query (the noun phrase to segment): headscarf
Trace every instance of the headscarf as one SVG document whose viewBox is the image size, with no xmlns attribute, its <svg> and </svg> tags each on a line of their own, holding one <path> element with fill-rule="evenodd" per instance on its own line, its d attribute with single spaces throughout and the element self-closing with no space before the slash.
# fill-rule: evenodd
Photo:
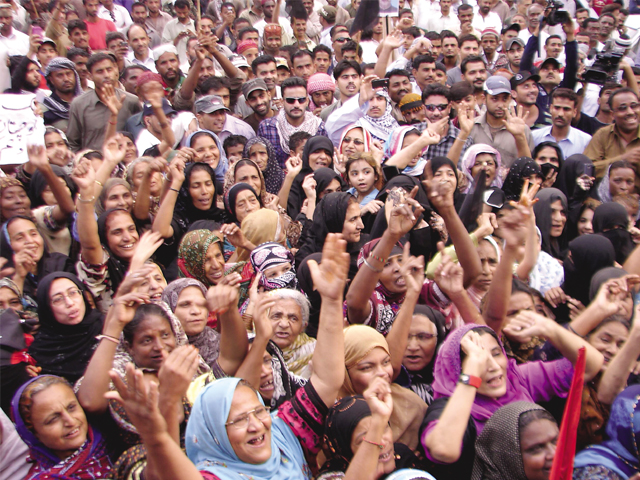
<svg viewBox="0 0 640 480">
<path fill-rule="evenodd" d="M 260 171 L 264 178 L 264 183 L 266 187 L 266 191 L 275 195 L 279 193 L 281 187 L 284 181 L 285 175 L 277 160 L 275 149 L 271 143 L 262 137 L 253 137 L 247 141 L 243 153 L 243 158 L 248 160 L 250 156 L 251 147 L 259 143 L 265 146 L 267 151 L 268 157 L 267 165 L 264 171 Z"/>
<path fill-rule="evenodd" d="M 392 131 L 386 141 L 384 154 L 386 159 L 389 159 L 399 152 L 403 149 L 403 143 L 405 138 L 408 133 L 413 131 L 414 133 L 418 130 L 413 126 L 400 126 Z M 408 166 L 403 169 L 402 173 L 411 176 L 421 176 L 428 161 L 423 157 L 428 148 L 426 146 L 420 153 L 420 159 L 414 167 Z"/>
<path fill-rule="evenodd" d="M 512 164 L 506 177 L 503 184 L 502 189 L 505 194 L 507 201 L 517 201 L 520 197 L 524 181 L 533 175 L 537 175 L 542 179 L 542 173 L 539 164 L 529 157 L 520 157 Z"/>
<path fill-rule="evenodd" d="M 628 274 L 628 272 L 621 268 L 611 266 L 613 267 L 606 267 L 599 270 L 592 276 L 589 291 L 589 298 L 591 302 L 594 299 L 603 284 L 610 280 L 620 278 Z"/>
<path fill-rule="evenodd" d="M 291 136 L 295 133 L 303 131 L 315 136 L 322 122 L 321 118 L 314 115 L 309 111 L 304 111 L 304 118 L 301 124 L 297 127 L 290 124 L 287 119 L 284 108 L 276 114 L 276 129 L 279 137 L 281 149 L 287 154 L 290 154 L 289 141 Z"/>
<path fill-rule="evenodd" d="M 356 121 L 356 125 L 361 126 L 371 134 L 373 138 L 382 141 L 386 141 L 389 136 L 399 125 L 397 121 L 392 114 L 392 103 L 388 93 L 384 90 L 378 90 L 373 93 L 386 99 L 386 108 L 384 113 L 381 117 L 375 118 L 371 117 L 368 113 L 368 109 L 366 114 Z"/>
<path fill-rule="evenodd" d="M 36 170 L 32 176 L 29 188 L 29 195 L 31 202 L 31 208 L 34 209 L 45 204 L 42 198 L 42 193 L 49 185 L 43 174 L 42 174 L 40 170 Z M 51 168 L 56 177 L 63 178 L 71 193 L 72 198 L 74 197 L 75 187 L 69 176 L 65 172 L 63 168 L 56 165 L 51 165 Z"/>
<path fill-rule="evenodd" d="M 274 242 L 267 242 L 256 247 L 250 254 L 250 261 L 257 275 L 260 275 L 259 286 L 263 286 L 267 291 L 283 288 L 288 288 L 298 290 L 298 283 L 296 273 L 294 266 L 294 258 L 292 253 L 281 244 Z M 291 270 L 277 277 L 267 279 L 264 271 L 270 268 L 281 265 L 286 263 L 291 263 Z"/>
<path fill-rule="evenodd" d="M 27 190 L 24 185 L 20 180 L 10 177 L 0 177 L 0 197 L 2 196 L 3 190 L 12 187 L 16 186 L 20 187 L 28 194 Z M 0 208 L 0 221 L 5 222 L 9 218 L 4 218 Z"/>
<path fill-rule="evenodd" d="M 180 190 L 174 211 L 173 220 L 177 222 L 185 232 L 190 224 L 198 220 L 210 220 L 221 221 L 224 217 L 224 212 L 217 207 L 215 196 L 219 194 L 217 177 L 212 168 L 207 164 L 200 162 L 187 165 L 184 172 L 185 180 Z M 206 211 L 200 210 L 195 207 L 189 191 L 190 178 L 196 166 L 201 170 L 207 171 L 211 175 L 215 185 L 215 189 L 214 198 L 211 207 Z"/>
<path fill-rule="evenodd" d="M 225 196 L 229 189 L 236 184 L 235 175 L 236 169 L 242 166 L 253 166 L 257 171 L 261 184 L 259 194 L 263 205 L 269 202 L 269 200 L 274 196 L 267 192 L 265 185 L 265 180 L 262 172 L 254 161 L 244 158 L 243 159 L 235 162 L 230 167 L 226 175 L 223 189 Z"/>
<path fill-rule="evenodd" d="M 541 407 L 534 403 L 519 401 L 504 406 L 497 410 L 487 422 L 482 432 L 476 440 L 476 453 L 471 480 L 527 480 L 521 453 L 520 436 L 520 417 L 524 414 L 535 410 L 546 411 Z"/>
<path fill-rule="evenodd" d="M 214 132 L 207 130 L 197 130 L 188 137 L 185 143 L 185 147 L 192 147 L 192 142 L 195 136 L 198 136 L 204 133 L 210 136 L 214 140 L 219 151 L 219 162 L 215 169 L 215 178 L 221 183 L 223 184 L 226 173 L 229 168 L 229 163 L 222 143 L 219 138 Z M 186 176 L 186 168 L 185 170 L 185 178 Z"/>
<path fill-rule="evenodd" d="M 558 175 L 555 186 L 565 194 L 568 199 L 570 199 L 576 195 L 576 189 L 577 185 L 576 181 L 581 175 L 585 173 L 585 167 L 589 166 L 593 166 L 593 162 L 586 156 L 582 154 L 574 154 L 566 159 Z M 580 189 L 578 193 L 585 191 L 581 190 Z"/>
<path fill-rule="evenodd" d="M 314 180 L 316 181 L 316 194 L 319 196 L 331 183 L 336 178 L 343 187 L 343 182 L 341 176 L 334 169 L 325 167 L 321 167 L 316 170 L 313 173 Z"/>
<path fill-rule="evenodd" d="M 315 209 L 313 219 L 313 225 L 311 229 L 311 239 L 313 243 L 313 253 L 321 251 L 328 233 L 342 233 L 348 208 L 351 203 L 355 203 L 354 198 L 351 194 L 344 192 L 333 192 L 326 195 L 318 204 Z"/>
<path fill-rule="evenodd" d="M 117 186 L 123 186 L 131 193 L 132 186 L 128 182 L 121 178 L 109 178 L 105 183 L 100 194 L 96 203 L 96 214 L 100 215 L 105 212 L 105 207 L 104 203 L 108 197 L 111 190 Z"/>
<path fill-rule="evenodd" d="M 108 245 L 107 236 L 107 224 L 108 220 L 113 214 L 124 213 L 128 215 L 132 218 L 130 213 L 123 209 L 119 208 L 107 210 L 99 216 L 97 221 L 99 238 L 103 248 L 108 253 L 109 257 L 107 263 L 107 267 L 111 284 L 111 291 L 115 293 L 123 280 L 129 268 L 129 260 L 117 258 L 111 251 Z"/>
<path fill-rule="evenodd" d="M 613 266 L 615 259 L 615 251 L 610 241 L 601 235 L 593 234 L 587 234 L 578 237 L 569 243 L 569 251 L 563 263 L 564 273 L 564 282 L 561 287 L 566 294 L 580 301 L 586 306 L 589 302 L 589 291 L 592 277 L 595 273 L 603 268 Z"/>
<path fill-rule="evenodd" d="M 75 275 L 64 272 L 54 272 L 44 277 L 39 283 L 37 291 L 38 314 L 40 327 L 34 341 L 29 348 L 29 352 L 43 368 L 45 372 L 61 376 L 73 382 L 83 375 L 84 371 L 92 356 L 97 342 L 95 337 L 101 333 L 103 325 L 103 316 L 99 310 L 92 308 L 85 295 L 86 289 L 83 283 Z M 52 283 L 56 280 L 61 278 L 68 279 L 82 292 L 85 308 L 85 315 L 81 322 L 75 325 L 64 325 L 56 321 L 50 303 L 49 295 Z"/>
<path fill-rule="evenodd" d="M 206 286 L 211 286 L 211 285 L 205 274 L 205 267 L 206 255 L 209 247 L 214 243 L 218 243 L 222 251 L 222 239 L 214 232 L 207 230 L 194 230 L 185 234 L 181 241 L 178 251 L 178 264 L 179 274 L 181 278 L 194 278 Z"/>
<path fill-rule="evenodd" d="M 568 213 L 569 215 L 567 200 L 566 196 L 559 190 L 555 188 L 546 188 L 539 191 L 535 197 L 539 201 L 533 205 L 536 220 L 536 224 L 540 230 L 542 235 L 542 250 L 557 259 L 562 259 L 565 250 L 567 246 L 567 233 Z M 552 213 L 551 204 L 558 200 L 560 200 L 567 218 L 567 222 L 560 237 L 556 238 L 557 245 L 555 246 L 550 233 L 551 227 L 551 217 Z"/>
<path fill-rule="evenodd" d="M 595 210 L 592 223 L 594 232 L 603 236 L 610 240 L 616 252 L 616 261 L 621 264 L 625 264 L 624 263 L 635 247 L 632 237 L 628 229 L 629 223 L 629 219 L 627 211 L 621 204 L 614 202 L 609 202 L 598 206 Z"/>
<path fill-rule="evenodd" d="M 307 464 L 299 441 L 290 428 L 276 413 L 272 414 L 271 435 L 271 456 L 267 461 L 260 464 L 251 464 L 241 461 L 236 454 L 229 440 L 226 427 L 235 392 L 241 380 L 237 378 L 222 378 L 206 386 L 195 401 L 187 427 L 185 438 L 187 455 L 200 471 L 209 472 L 221 480 L 242 480 L 250 477 L 256 480 L 276 479 L 280 480 L 311 479 L 311 473 Z M 256 393 L 257 400 L 264 405 L 260 396 Z"/>
<path fill-rule="evenodd" d="M 456 165 L 448 158 L 444 156 L 435 156 L 430 161 L 430 165 L 433 175 L 444 166 L 448 166 L 453 170 L 456 180 L 455 188 L 454 193 L 454 205 L 456 206 L 456 210 L 460 211 L 464 197 L 460 192 L 459 186 L 458 175 L 458 171 Z M 430 207 L 437 213 L 437 209 Z"/>
<path fill-rule="evenodd" d="M 28 386 L 35 381 L 42 380 L 42 375 L 28 380 L 14 395 L 11 406 L 11 412 L 16 427 L 16 431 L 29 448 L 29 455 L 35 462 L 25 480 L 43 480 L 48 479 L 69 480 L 101 478 L 110 477 L 112 463 L 108 455 L 106 442 L 99 431 L 92 428 L 90 424 L 87 425 L 87 440 L 78 450 L 64 460 L 60 460 L 56 454 L 44 445 L 28 427 L 20 412 L 20 401 L 23 393 Z"/>
<path fill-rule="evenodd" d="M 245 183 L 237 183 L 231 187 L 227 191 L 224 196 L 224 203 L 227 211 L 231 216 L 230 220 L 235 223 L 239 224 L 236 214 L 236 200 L 238 195 L 243 191 L 247 190 L 251 191 L 256 198 L 262 208 L 262 203 L 260 198 L 253 188 L 249 184 Z"/>
<path fill-rule="evenodd" d="M 310 303 L 309 316 L 309 323 L 305 331 L 311 337 L 316 337 L 319 323 L 319 316 L 321 305 L 321 296 L 314 288 L 313 282 L 308 264 L 309 260 L 313 260 L 320 264 L 322 259 L 322 253 L 318 252 L 307 256 L 297 266 L 297 277 L 300 289 L 306 296 Z"/>
<path fill-rule="evenodd" d="M 364 140 L 364 152 L 370 152 L 373 139 L 370 133 L 360 125 L 354 124 L 349 125 L 343 130 L 338 148 L 338 154 L 344 154 L 342 147 L 344 139 L 349 132 L 355 129 L 359 129 L 362 131 Z"/>
<path fill-rule="evenodd" d="M 577 454 L 574 461 L 574 469 L 590 466 L 601 466 L 613 471 L 623 478 L 630 478 L 640 471 L 640 463 L 638 454 L 640 447 L 638 440 L 640 436 L 640 415 L 636 415 L 640 410 L 640 385 L 631 385 L 617 396 L 612 405 L 609 419 L 606 428 L 607 439 L 599 445 L 593 445 Z"/>
<path fill-rule="evenodd" d="M 483 329 L 495 338 L 506 358 L 506 353 L 502 344 L 494 332 L 484 325 L 466 324 L 452 331 L 444 342 L 437 356 L 434 371 L 434 381 L 433 386 L 435 398 L 451 397 L 456 389 L 462 369 L 461 350 L 460 344 L 463 337 L 470 331 L 476 329 Z M 501 397 L 496 399 L 484 396 L 477 395 L 471 408 L 471 416 L 474 421 L 477 433 L 481 433 L 484 423 L 502 406 L 518 401 L 533 401 L 527 390 L 521 386 L 525 383 L 516 367 L 515 359 L 508 359 L 506 374 L 506 393 Z"/>
<path fill-rule="evenodd" d="M 610 190 L 610 173 L 612 165 L 609 165 L 604 176 L 601 180 L 597 188 L 597 196 L 600 201 L 605 203 L 614 201 L 613 200 Z"/>
<path fill-rule="evenodd" d="M 69 115 L 70 103 L 65 102 L 60 100 L 56 94 L 53 84 L 50 79 L 51 73 L 63 70 L 72 70 L 75 76 L 75 84 L 74 97 L 78 97 L 83 93 L 79 76 L 74 63 L 69 59 L 62 57 L 57 57 L 50 60 L 45 70 L 45 78 L 48 85 L 53 94 L 44 98 L 43 102 L 44 106 L 58 118 L 69 119 Z"/>
<path fill-rule="evenodd" d="M 254 245 L 259 245 L 263 243 L 276 241 L 284 236 L 284 229 L 282 220 L 279 214 L 273 210 L 263 208 L 251 213 L 242 221 L 241 229 L 246 239 Z M 245 262 L 249 260 L 250 251 L 243 248 L 236 249 L 238 261 L 243 261 Z"/>
<path fill-rule="evenodd" d="M 479 154 L 487 153 L 492 155 L 496 163 L 495 176 L 491 184 L 486 186 L 502 187 L 501 168 L 502 165 L 500 152 L 492 146 L 485 144 L 475 144 L 468 148 L 463 157 L 461 163 L 461 170 L 468 180 L 468 185 L 465 192 L 466 193 L 473 187 L 475 179 L 473 177 L 471 172 L 475 164 L 476 158 Z"/>
</svg>

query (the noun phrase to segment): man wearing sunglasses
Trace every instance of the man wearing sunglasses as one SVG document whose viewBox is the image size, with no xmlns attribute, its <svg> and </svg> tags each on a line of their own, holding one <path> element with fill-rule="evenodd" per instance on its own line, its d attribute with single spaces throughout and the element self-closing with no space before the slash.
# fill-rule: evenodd
<svg viewBox="0 0 640 480">
<path fill-rule="evenodd" d="M 294 133 L 302 131 L 306 132 L 313 136 L 318 135 L 327 136 L 324 122 L 307 110 L 309 103 L 306 81 L 299 77 L 292 77 L 283 81 L 281 85 L 281 92 L 283 99 L 283 108 L 279 114 L 271 118 L 267 118 L 260 123 L 257 135 L 270 141 L 275 150 L 277 158 L 281 168 L 285 168 L 285 163 L 290 154 L 289 143 L 290 138 Z"/>
<path fill-rule="evenodd" d="M 440 135 L 440 140 L 438 144 L 430 146 L 426 154 L 427 159 L 431 159 L 437 156 L 446 156 L 460 134 L 460 129 L 454 126 L 452 121 L 444 121 L 449 118 L 451 107 L 451 99 L 449 87 L 436 83 L 427 86 L 423 92 L 422 99 L 426 112 L 426 127 L 430 128 Z M 467 149 L 474 143 L 472 138 L 468 137 L 465 141 L 461 151 L 460 158 L 462 158 Z"/>
</svg>

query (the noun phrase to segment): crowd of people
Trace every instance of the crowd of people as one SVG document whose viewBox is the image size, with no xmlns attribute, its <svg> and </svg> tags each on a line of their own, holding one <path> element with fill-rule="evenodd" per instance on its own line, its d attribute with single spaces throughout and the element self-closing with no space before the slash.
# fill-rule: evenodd
<svg viewBox="0 0 640 480">
<path fill-rule="evenodd" d="M 44 134 L 28 140 L 26 163 L 11 164 L 3 151 L 0 179 L 0 479 L 222 480 L 227 479 L 549 480 L 553 461 L 572 466 L 574 480 L 639 480 L 640 469 L 640 273 L 640 66 L 639 34 L 625 23 L 640 9 L 634 0 L 565 0 L 566 16 L 541 0 L 400 0 L 398 8 L 389 0 L 12 0 L 0 4 L 0 87 L 6 95 L 28 96 Z M 579 424 L 562 442 L 575 436 L 575 455 L 555 455 L 565 411 L 579 413 Z M 575 374 L 585 379 L 576 401 L 567 399 Z"/>
</svg>

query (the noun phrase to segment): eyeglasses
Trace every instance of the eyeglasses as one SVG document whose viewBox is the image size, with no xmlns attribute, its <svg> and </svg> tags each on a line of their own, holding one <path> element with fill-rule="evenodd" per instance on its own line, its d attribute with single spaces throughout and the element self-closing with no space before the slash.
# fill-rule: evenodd
<svg viewBox="0 0 640 480">
<path fill-rule="evenodd" d="M 409 334 L 408 339 L 410 342 L 412 338 L 416 338 L 419 342 L 424 342 L 431 339 L 435 338 L 436 336 L 435 334 L 425 333 L 420 333 L 416 334 Z"/>
<path fill-rule="evenodd" d="M 628 105 L 624 104 L 616 108 L 615 111 L 620 113 L 624 112 L 629 108 L 630 108 L 635 111 L 639 109 L 640 107 L 640 103 L 635 103 L 635 102 Z"/>
<path fill-rule="evenodd" d="M 306 97 L 288 97 L 283 100 L 285 100 L 287 104 L 294 105 L 297 101 L 297 103 L 302 104 L 306 103 L 307 99 Z"/>
<path fill-rule="evenodd" d="M 64 302 L 66 297 L 72 301 L 75 301 L 81 295 L 81 291 L 78 289 L 69 289 L 66 294 L 62 293 L 54 295 L 51 299 L 51 304 L 54 306 L 61 306 Z"/>
<path fill-rule="evenodd" d="M 341 38 L 336 38 L 335 41 L 337 43 L 346 43 L 347 41 L 351 41 L 352 39 L 348 37 L 339 37 Z"/>
<path fill-rule="evenodd" d="M 365 144 L 364 143 L 362 140 L 356 139 L 352 139 L 349 137 L 345 137 L 343 140 L 343 144 L 348 144 L 352 143 L 357 146 L 361 146 Z"/>
<path fill-rule="evenodd" d="M 432 112 L 436 110 L 437 109 L 442 112 L 443 111 L 447 109 L 449 105 L 447 104 L 442 104 L 436 105 L 432 104 L 428 104 L 424 106 L 428 111 Z"/>
<path fill-rule="evenodd" d="M 270 415 L 268 407 L 263 406 L 259 406 L 252 410 L 240 415 L 233 420 L 226 423 L 225 426 L 233 426 L 238 429 L 247 428 L 249 424 L 249 418 L 252 413 L 258 420 L 262 422 L 268 419 Z"/>
</svg>

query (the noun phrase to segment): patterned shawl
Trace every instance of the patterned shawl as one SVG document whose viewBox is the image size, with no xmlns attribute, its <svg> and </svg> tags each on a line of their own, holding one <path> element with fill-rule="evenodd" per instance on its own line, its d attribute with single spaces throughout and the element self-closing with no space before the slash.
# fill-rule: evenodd
<svg viewBox="0 0 640 480">
<path fill-rule="evenodd" d="M 248 140 L 243 152 L 243 158 L 249 159 L 251 147 L 259 143 L 266 147 L 268 156 L 268 160 L 266 168 L 260 172 L 264 176 L 263 183 L 266 187 L 266 191 L 272 194 L 277 195 L 279 192 L 285 177 L 284 171 L 282 169 L 279 165 L 276 155 L 275 149 L 269 141 L 261 137 L 255 137 Z"/>
<path fill-rule="evenodd" d="M 320 118 L 307 111 L 305 114 L 304 120 L 300 126 L 295 127 L 288 122 L 284 108 L 278 112 L 276 119 L 276 128 L 279 135 L 281 147 L 286 154 L 290 154 L 289 143 L 290 136 L 297 132 L 304 131 L 308 133 L 312 136 L 316 135 L 318 129 L 322 122 Z"/>
</svg>

